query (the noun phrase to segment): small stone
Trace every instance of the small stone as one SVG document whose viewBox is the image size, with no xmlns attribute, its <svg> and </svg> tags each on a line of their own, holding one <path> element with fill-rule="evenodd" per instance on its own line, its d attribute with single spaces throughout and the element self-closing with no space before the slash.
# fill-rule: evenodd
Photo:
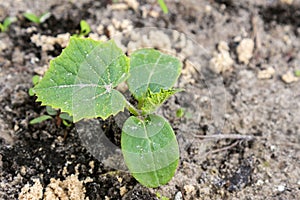
<svg viewBox="0 0 300 200">
<path fill-rule="evenodd" d="M 20 172 L 22 176 L 26 175 L 26 173 L 27 171 L 25 166 L 21 166 Z"/>
<path fill-rule="evenodd" d="M 238 58 L 239 62 L 246 64 L 248 64 L 250 59 L 252 58 L 253 54 L 254 46 L 254 42 L 253 40 L 249 38 L 246 38 L 242 40 L 238 46 L 237 49 Z"/>
<path fill-rule="evenodd" d="M 125 195 L 127 191 L 126 186 L 124 186 L 120 188 L 120 195 L 123 196 L 124 196 L 124 193 Z"/>
<path fill-rule="evenodd" d="M 18 197 L 19 200 L 38 199 L 42 199 L 43 195 L 43 188 L 39 180 L 40 179 L 34 179 L 34 185 L 30 186 L 31 185 L 27 184 L 22 188 L 20 193 Z"/>
<path fill-rule="evenodd" d="M 264 183 L 264 181 L 260 179 L 256 182 L 257 187 L 258 186 L 262 186 Z"/>
<path fill-rule="evenodd" d="M 210 61 L 210 67 L 213 71 L 217 73 L 221 73 L 232 69 L 232 66 L 234 63 L 233 59 L 230 57 L 228 44 L 226 42 L 222 41 L 218 43 L 218 52 L 215 52 L 213 57 Z"/>
<path fill-rule="evenodd" d="M 259 71 L 258 74 L 258 79 L 268 79 L 272 78 L 275 73 L 275 71 L 273 67 L 268 67 L 267 69 Z"/>
<path fill-rule="evenodd" d="M 300 79 L 294 75 L 291 71 L 290 71 L 285 74 L 281 76 L 283 77 L 281 77 L 284 82 L 288 84 L 294 82 L 298 81 Z"/>
<path fill-rule="evenodd" d="M 94 161 L 90 161 L 89 164 L 90 168 L 89 173 L 91 173 L 92 174 L 95 166 L 94 165 Z"/>
<path fill-rule="evenodd" d="M 8 48 L 7 44 L 3 41 L 1 39 L 0 42 L 0 51 L 3 51 Z"/>
<path fill-rule="evenodd" d="M 188 194 L 196 192 L 195 191 L 195 187 L 192 185 L 186 185 L 185 184 L 184 189 L 187 195 Z"/>
<path fill-rule="evenodd" d="M 277 189 L 279 192 L 283 192 L 285 190 L 285 186 L 283 185 L 279 185 L 277 188 Z"/>
<path fill-rule="evenodd" d="M 121 177 L 117 177 L 118 182 L 121 183 L 122 183 L 123 179 Z"/>
<path fill-rule="evenodd" d="M 150 16 L 154 18 L 158 18 L 159 16 L 159 12 L 155 11 L 156 10 L 151 10 L 150 12 L 149 10 L 149 14 L 148 12 L 149 16 Z"/>
<path fill-rule="evenodd" d="M 129 7 L 135 10 L 137 10 L 139 6 L 139 2 L 136 0 L 124 0 L 128 5 Z"/>
<path fill-rule="evenodd" d="M 174 200 L 183 200 L 183 197 L 181 192 L 179 192 L 181 191 L 177 192 L 174 198 Z"/>
<path fill-rule="evenodd" d="M 212 10 L 212 7 L 210 5 L 206 5 L 205 8 L 205 12 L 208 14 L 210 14 Z"/>
<path fill-rule="evenodd" d="M 293 2 L 293 0 L 280 0 L 281 3 L 291 5 Z"/>
<path fill-rule="evenodd" d="M 20 128 L 18 124 L 15 124 L 13 130 L 14 128 L 14 131 L 20 130 L 18 129 Z"/>
<path fill-rule="evenodd" d="M 96 29 L 97 33 L 100 35 L 104 34 L 104 27 L 101 23 Z"/>
<path fill-rule="evenodd" d="M 123 3 L 117 3 L 113 4 L 110 6 L 112 10 L 127 10 L 129 6 L 127 4 Z"/>
</svg>

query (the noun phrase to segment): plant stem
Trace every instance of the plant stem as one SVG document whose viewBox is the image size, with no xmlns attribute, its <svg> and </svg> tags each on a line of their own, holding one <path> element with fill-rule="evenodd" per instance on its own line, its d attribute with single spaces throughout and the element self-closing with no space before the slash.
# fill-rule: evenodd
<svg viewBox="0 0 300 200">
<path fill-rule="evenodd" d="M 139 116 L 140 114 L 139 110 L 136 109 L 131 103 L 126 100 L 126 107 L 129 111 L 131 113 L 136 116 Z"/>
</svg>

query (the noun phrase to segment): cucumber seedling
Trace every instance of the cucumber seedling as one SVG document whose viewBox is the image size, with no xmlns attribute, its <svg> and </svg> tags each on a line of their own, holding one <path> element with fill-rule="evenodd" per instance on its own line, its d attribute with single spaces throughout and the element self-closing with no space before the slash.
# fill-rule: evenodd
<svg viewBox="0 0 300 200">
<path fill-rule="evenodd" d="M 9 28 L 9 27 L 12 23 L 17 21 L 17 18 L 15 17 L 8 17 L 2 22 L 4 23 L 0 23 L 0 32 L 6 32 Z"/>
<path fill-rule="evenodd" d="M 23 13 L 23 16 L 28 20 L 31 22 L 38 24 L 40 24 L 46 21 L 51 15 L 51 13 L 49 12 L 47 12 L 39 16 L 38 16 L 33 13 L 27 12 L 28 13 Z"/>
<path fill-rule="evenodd" d="M 94 118 L 100 117 L 105 120 L 109 117 L 117 114 L 127 108 L 132 115 L 125 122 L 122 128 L 121 141 L 121 147 L 125 162 L 132 175 L 142 184 L 148 187 L 156 187 L 167 183 L 174 176 L 179 160 L 179 150 L 177 140 L 173 130 L 170 124 L 166 119 L 159 115 L 155 114 L 156 109 L 163 104 L 168 98 L 181 90 L 173 88 L 181 72 L 182 64 L 177 58 L 153 49 L 141 49 L 134 51 L 128 58 L 112 39 L 106 42 L 95 41 L 88 38 L 71 37 L 69 44 L 57 58 L 53 59 L 50 63 L 50 67 L 43 77 L 33 89 L 38 101 L 45 105 L 60 109 L 73 117 L 73 123 L 83 119 Z M 121 83 L 126 81 L 130 92 L 137 102 L 137 106 L 132 105 L 116 87 Z"/>
</svg>

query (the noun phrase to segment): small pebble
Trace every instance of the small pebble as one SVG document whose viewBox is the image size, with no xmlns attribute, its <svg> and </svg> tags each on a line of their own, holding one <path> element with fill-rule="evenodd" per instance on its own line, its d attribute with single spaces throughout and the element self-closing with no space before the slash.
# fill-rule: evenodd
<svg viewBox="0 0 300 200">
<path fill-rule="evenodd" d="M 183 197 L 181 192 L 179 192 L 181 191 L 177 192 L 174 198 L 174 200 L 183 200 Z"/>
<path fill-rule="evenodd" d="M 291 5 L 293 2 L 293 0 L 280 0 L 281 3 Z"/>
<path fill-rule="evenodd" d="M 259 71 L 258 74 L 258 79 L 268 79 L 272 78 L 275 73 L 275 71 L 273 67 L 268 67 L 267 69 Z"/>
<path fill-rule="evenodd" d="M 195 187 L 192 185 L 186 185 L 185 184 L 184 189 L 187 194 L 192 193 L 195 191 Z"/>
<path fill-rule="evenodd" d="M 285 186 L 283 185 L 279 185 L 277 189 L 279 192 L 283 192 L 285 190 Z"/>
<path fill-rule="evenodd" d="M 285 74 L 281 76 L 283 77 L 281 77 L 284 82 L 288 84 L 294 82 L 298 81 L 300 79 L 294 75 L 291 71 L 290 71 Z"/>
<path fill-rule="evenodd" d="M 258 186 L 262 186 L 264 183 L 264 181 L 260 179 L 256 182 L 257 187 Z"/>
<path fill-rule="evenodd" d="M 246 38 L 242 40 L 238 46 L 237 49 L 238 58 L 239 62 L 246 64 L 248 64 L 250 59 L 252 58 L 253 54 L 254 46 L 254 42 L 253 40 L 249 38 Z"/>
</svg>

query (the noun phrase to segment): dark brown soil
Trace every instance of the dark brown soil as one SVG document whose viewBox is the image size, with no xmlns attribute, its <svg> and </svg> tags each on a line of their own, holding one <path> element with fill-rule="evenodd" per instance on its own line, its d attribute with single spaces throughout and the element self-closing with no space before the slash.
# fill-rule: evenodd
<svg viewBox="0 0 300 200">
<path fill-rule="evenodd" d="M 31 0 L 0 1 L 0 22 L 8 16 L 16 16 L 18 20 L 10 26 L 8 31 L 0 34 L 0 199 L 18 199 L 25 186 L 32 187 L 36 178 L 40 181 L 44 193 L 51 179 L 63 180 L 76 173 L 80 182 L 90 177 L 92 181 L 83 182 L 83 192 L 85 197 L 91 199 L 158 199 L 156 193 L 177 200 L 180 192 L 184 199 L 296 199 L 300 197 L 300 102 L 300 81 L 296 80 L 290 83 L 283 81 L 282 75 L 300 70 L 300 1 L 296 0 L 290 5 L 282 0 L 267 1 L 251 0 L 240 1 L 228 0 L 200 0 L 166 1 L 170 10 L 170 14 L 163 14 L 154 0 L 140 1 L 137 8 L 130 7 L 119 10 L 114 9 L 113 1 L 100 1 L 86 0 L 82 1 L 56 0 L 35 1 Z M 45 107 L 35 102 L 35 97 L 28 96 L 28 90 L 32 87 L 31 78 L 37 74 L 42 74 L 51 59 L 59 55 L 64 47 L 58 41 L 49 48 L 41 47 L 32 37 L 38 34 L 55 38 L 64 33 L 74 34 L 79 32 L 80 19 L 86 20 L 91 26 L 94 37 L 105 37 L 109 39 L 119 35 L 126 50 L 130 52 L 130 41 L 135 49 L 144 46 L 141 42 L 143 35 L 155 33 L 161 41 L 156 41 L 149 36 L 148 45 L 180 56 L 184 62 L 184 71 L 177 84 L 185 90 L 170 99 L 158 112 L 170 121 L 177 135 L 181 152 L 180 164 L 174 177 L 167 185 L 154 189 L 143 187 L 127 172 L 106 165 L 104 160 L 100 160 L 83 145 L 75 125 L 68 127 L 57 124 L 57 118 L 33 125 L 28 124 L 30 120 L 46 113 Z M 233 61 L 229 69 L 220 73 L 215 72 L 208 66 L 220 41 L 225 41 L 229 47 L 228 52 Z M 120 144 L 120 128 L 115 119 L 111 118 L 105 121 L 98 120 L 110 140 L 119 147 Z M 245 37 L 255 42 L 253 54 L 248 64 L 239 61 L 237 47 Z M 25 19 L 21 14 L 29 11 L 38 15 L 50 11 L 51 17 L 41 24 L 36 24 Z M 271 66 L 275 71 L 269 78 L 263 79 L 259 78 L 259 73 Z M 217 135 L 229 135 L 250 136 L 251 140 L 245 139 L 221 138 Z M 172 30 L 183 32 L 188 36 L 175 41 Z M 176 117 L 176 109 L 183 107 L 187 114 L 182 118 Z M 134 41 L 132 34 L 141 32 L 140 38 Z M 125 20 L 129 21 L 126 27 L 118 26 L 117 21 L 122 24 Z M 122 36 L 127 30 L 132 36 Z M 211 137 L 205 139 L 196 135 Z M 156 27 L 150 30 L 145 27 Z"/>
</svg>

